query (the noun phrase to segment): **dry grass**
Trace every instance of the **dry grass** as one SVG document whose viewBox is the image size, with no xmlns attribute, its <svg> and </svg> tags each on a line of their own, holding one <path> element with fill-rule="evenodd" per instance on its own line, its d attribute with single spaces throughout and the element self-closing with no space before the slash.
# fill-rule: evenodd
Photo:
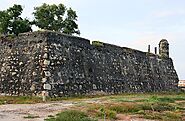
<svg viewBox="0 0 185 121">
<path fill-rule="evenodd" d="M 26 104 L 41 103 L 42 102 L 42 98 L 36 97 L 21 96 L 0 96 L 0 104 Z"/>
</svg>

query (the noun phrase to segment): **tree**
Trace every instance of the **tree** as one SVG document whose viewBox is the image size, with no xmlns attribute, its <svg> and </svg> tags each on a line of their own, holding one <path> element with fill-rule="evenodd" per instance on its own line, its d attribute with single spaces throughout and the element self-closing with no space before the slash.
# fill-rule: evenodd
<svg viewBox="0 0 185 121">
<path fill-rule="evenodd" d="M 30 21 L 27 19 L 17 18 L 19 19 L 17 19 L 13 22 L 11 24 L 12 30 L 9 32 L 15 34 L 16 35 L 20 34 L 18 33 L 28 32 L 32 31 Z"/>
<path fill-rule="evenodd" d="M 28 19 L 22 19 L 20 16 L 23 10 L 22 6 L 21 5 L 17 5 L 15 4 L 14 6 L 7 9 L 8 10 L 0 11 L 0 33 L 3 34 L 14 34 L 18 35 L 19 33 L 32 31 L 31 26 L 31 24 Z"/>
<path fill-rule="evenodd" d="M 53 4 L 54 5 L 49 5 L 44 3 L 42 6 L 38 7 L 36 7 L 34 12 L 33 12 L 35 19 L 31 22 L 26 18 L 23 19 L 23 18 L 19 16 L 22 14 L 23 9 L 21 5 L 16 5 L 16 4 L 6 10 L 2 11 L 0 11 L 0 34 L 5 34 L 3 35 L 12 34 L 18 35 L 20 33 L 32 31 L 31 26 L 34 24 L 40 28 L 43 29 L 55 31 L 59 31 L 64 33 L 72 35 L 73 34 L 80 34 L 77 23 L 76 24 L 77 18 L 77 16 L 75 11 L 70 8 L 68 9 L 62 4 L 57 5 Z"/>
<path fill-rule="evenodd" d="M 8 29 L 9 23 L 10 25 L 10 18 L 8 14 L 4 11 L 0 11 L 0 33 L 3 34 L 7 34 L 9 30 Z"/>
<path fill-rule="evenodd" d="M 42 6 L 38 7 L 35 8 L 35 12 L 33 13 L 35 18 L 33 22 L 35 25 L 42 29 L 50 30 L 55 31 L 59 31 L 64 33 L 69 34 L 71 35 L 77 33 L 75 34 L 80 34 L 80 31 L 78 29 L 78 25 L 76 24 L 77 18 L 76 12 L 71 9 L 72 8 L 67 9 L 63 4 L 59 4 L 58 6 L 54 4 L 53 5 L 49 5 L 44 3 Z"/>
<path fill-rule="evenodd" d="M 63 32 L 67 34 L 75 33 L 80 34 L 80 31 L 78 30 L 78 26 L 75 21 L 77 20 L 77 16 L 75 11 L 73 11 L 70 7 L 68 11 L 67 9 L 67 16 L 65 20 L 64 19 L 64 23 Z"/>
</svg>

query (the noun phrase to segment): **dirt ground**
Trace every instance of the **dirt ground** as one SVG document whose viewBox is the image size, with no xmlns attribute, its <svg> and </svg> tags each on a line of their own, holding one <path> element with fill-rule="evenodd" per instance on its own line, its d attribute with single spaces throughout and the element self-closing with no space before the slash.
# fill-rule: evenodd
<svg viewBox="0 0 185 121">
<path fill-rule="evenodd" d="M 54 115 L 62 110 L 63 110 L 73 107 L 71 106 L 75 105 L 70 102 L 68 103 L 60 102 L 56 102 L 54 103 L 47 103 L 29 104 L 14 104 L 0 105 L 0 121 L 45 121 L 43 120 L 49 116 L 47 115 Z M 37 116 L 37 118 L 24 118 L 27 117 L 30 115 L 33 116 Z"/>
<path fill-rule="evenodd" d="M 12 104 L 0 105 L 0 121 L 42 121 L 50 115 L 54 115 L 63 110 L 70 109 L 74 109 L 75 107 L 78 103 L 76 102 L 71 102 L 65 101 L 67 102 L 62 101 L 62 102 L 45 103 L 29 104 Z M 152 120 L 143 119 L 139 119 L 139 118 L 122 114 L 118 114 L 117 117 L 117 121 L 150 121 Z M 96 102 L 92 101 L 92 102 L 88 100 L 84 100 L 84 102 L 98 103 L 100 102 Z M 25 118 L 29 116 L 29 115 L 34 116 L 36 116 L 36 118 Z M 102 121 L 104 120 L 100 120 L 98 121 Z M 106 121 L 108 121 L 107 119 Z"/>
</svg>

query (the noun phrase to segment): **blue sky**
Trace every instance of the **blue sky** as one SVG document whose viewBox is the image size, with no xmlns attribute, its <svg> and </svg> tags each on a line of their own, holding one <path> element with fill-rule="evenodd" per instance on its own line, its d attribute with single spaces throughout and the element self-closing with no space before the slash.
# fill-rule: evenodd
<svg viewBox="0 0 185 121">
<path fill-rule="evenodd" d="M 185 11 L 185 0 L 0 0 L 0 10 L 6 9 L 14 4 L 20 4 L 24 6 L 24 10 L 22 16 L 27 17 L 31 19 L 33 18 L 32 14 L 34 6 L 39 6 L 43 3 L 54 4 L 64 3 L 67 7 L 71 7 L 77 11 L 79 28 L 81 32 L 81 37 L 83 37 L 92 40 L 97 40 L 118 45 L 120 46 L 124 46 L 144 51 L 148 51 L 146 50 L 149 43 L 153 52 L 154 51 L 153 47 L 158 46 L 159 41 L 164 38 L 168 40 L 170 45 L 170 56 L 173 60 L 176 69 L 180 79 L 185 79 L 185 54 L 182 53 L 185 52 Z"/>
</svg>

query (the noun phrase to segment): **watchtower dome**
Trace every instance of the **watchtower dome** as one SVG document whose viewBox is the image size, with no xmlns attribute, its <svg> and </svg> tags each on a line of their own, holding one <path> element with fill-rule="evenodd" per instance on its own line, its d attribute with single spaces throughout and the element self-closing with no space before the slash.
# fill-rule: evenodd
<svg viewBox="0 0 185 121">
<path fill-rule="evenodd" d="M 159 43 L 159 54 L 160 56 L 165 58 L 169 58 L 169 44 L 167 40 L 166 39 L 162 39 Z"/>
</svg>

